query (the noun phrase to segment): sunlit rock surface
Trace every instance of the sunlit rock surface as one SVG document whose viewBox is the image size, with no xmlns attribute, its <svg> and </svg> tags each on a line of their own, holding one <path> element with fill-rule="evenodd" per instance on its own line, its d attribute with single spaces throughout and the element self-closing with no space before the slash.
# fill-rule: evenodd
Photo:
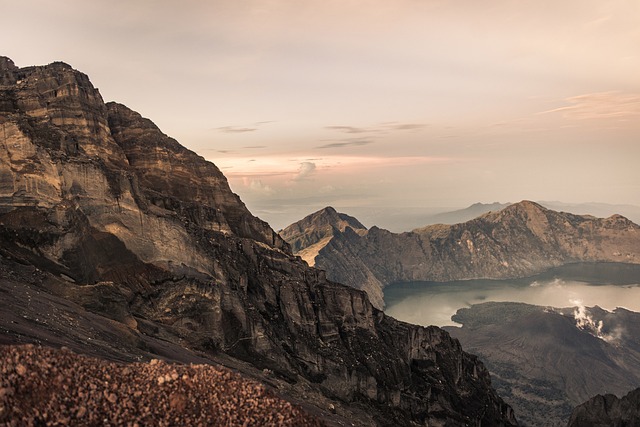
<svg viewBox="0 0 640 427">
<path fill-rule="evenodd" d="M 360 425 L 407 425 L 413 423 L 436 425 L 515 425 L 514 414 L 491 387 L 489 374 L 476 357 L 463 352 L 458 342 L 438 327 L 423 328 L 394 321 L 372 306 L 365 292 L 327 281 L 322 271 L 308 267 L 266 223 L 251 215 L 217 168 L 164 134 L 152 123 L 119 103 L 105 104 L 87 76 L 62 63 L 18 69 L 8 58 L 0 58 L 0 272 L 3 297 L 0 301 L 2 343 L 30 342 L 69 346 L 79 351 L 117 360 L 134 360 L 160 354 L 172 360 L 222 360 L 241 371 L 271 382 L 284 394 L 324 409 L 330 401 L 336 416 Z"/>
</svg>

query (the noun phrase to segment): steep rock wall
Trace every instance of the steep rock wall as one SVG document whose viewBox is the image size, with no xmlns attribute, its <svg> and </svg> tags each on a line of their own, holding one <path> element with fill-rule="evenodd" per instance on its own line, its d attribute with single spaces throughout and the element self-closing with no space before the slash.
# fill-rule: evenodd
<svg viewBox="0 0 640 427">
<path fill-rule="evenodd" d="M 36 282 L 45 290 L 66 296 L 125 325 L 130 335 L 151 336 L 203 351 L 228 354 L 294 382 L 303 377 L 319 392 L 338 401 L 364 408 L 381 424 L 439 423 L 443 425 L 515 425 L 513 412 L 493 391 L 487 371 L 476 357 L 463 352 L 458 342 L 438 328 L 422 328 L 397 322 L 371 306 L 365 293 L 326 280 L 322 271 L 310 268 L 262 221 L 251 215 L 215 166 L 163 134 L 148 120 L 118 103 L 105 104 L 86 76 L 59 62 L 43 67 L 16 68 L 9 59 L 0 59 L 0 127 L 0 255 L 11 262 L 35 266 L 44 278 Z"/>
</svg>

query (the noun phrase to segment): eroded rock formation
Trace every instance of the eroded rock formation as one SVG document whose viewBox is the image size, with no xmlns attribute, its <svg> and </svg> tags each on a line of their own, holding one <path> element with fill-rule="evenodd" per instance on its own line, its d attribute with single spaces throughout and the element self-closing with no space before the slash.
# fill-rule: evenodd
<svg viewBox="0 0 640 427">
<path fill-rule="evenodd" d="M 0 58 L 0 262 L 8 296 L 25 286 L 31 292 L 55 294 L 55 305 L 41 304 L 42 313 L 25 328 L 20 321 L 4 323 L 4 341 L 26 341 L 40 329 L 69 330 L 55 324 L 73 303 L 112 320 L 112 329 L 90 328 L 96 340 L 71 340 L 81 349 L 108 348 L 110 340 L 132 350 L 156 351 L 162 340 L 173 349 L 187 347 L 210 355 L 221 354 L 249 362 L 245 369 L 264 369 L 291 383 L 301 383 L 341 405 L 354 422 L 387 424 L 438 423 L 445 425 L 515 425 L 513 413 L 492 390 L 488 373 L 476 357 L 463 352 L 458 342 L 441 329 L 416 327 L 393 320 L 371 306 L 366 293 L 326 280 L 322 271 L 308 267 L 266 223 L 253 216 L 230 188 L 218 168 L 162 133 L 153 123 L 118 103 L 105 104 L 87 76 L 62 63 L 18 69 L 8 58 Z M 3 305 L 4 318 L 11 318 L 12 307 Z M 106 354 L 122 354 L 115 347 Z M 355 412 L 368 414 L 358 419 Z"/>
<path fill-rule="evenodd" d="M 632 391 L 621 398 L 611 394 L 598 395 L 590 399 L 586 402 L 576 407 L 572 413 L 568 426 L 573 427 L 589 426 L 596 427 L 635 427 L 640 426 L 640 388 Z"/>
</svg>

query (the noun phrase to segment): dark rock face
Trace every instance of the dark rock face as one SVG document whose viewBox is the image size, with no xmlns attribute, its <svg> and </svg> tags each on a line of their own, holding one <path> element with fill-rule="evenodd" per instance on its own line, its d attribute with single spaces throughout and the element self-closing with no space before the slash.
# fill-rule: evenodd
<svg viewBox="0 0 640 427">
<path fill-rule="evenodd" d="M 605 261 L 640 263 L 640 227 L 618 214 L 605 219 L 552 211 L 532 202 L 524 201 L 509 206 L 498 212 L 491 212 L 465 223 L 452 225 L 433 225 L 406 233 L 396 234 L 376 227 L 355 232 L 350 227 L 340 232 L 336 229 L 320 244 L 316 243 L 312 253 L 307 253 L 307 261 L 326 271 L 329 278 L 354 287 L 367 290 L 400 281 L 448 281 L 481 278 L 512 278 L 529 276 L 560 265 L 581 261 Z M 315 214 L 282 230 L 281 235 L 294 247 L 300 247 L 302 252 L 308 250 L 306 236 L 315 234 L 319 228 L 327 228 L 313 222 Z"/>
<path fill-rule="evenodd" d="M 568 424 L 569 427 L 579 427 L 583 426 L 602 427 L 635 427 L 640 426 L 640 388 L 630 392 L 625 396 L 621 398 L 611 394 L 601 395 L 597 395 L 574 409 Z"/>
<path fill-rule="evenodd" d="M 62 62 L 40 67 L 17 68 L 6 57 L 0 63 L 0 272 L 6 280 L 3 290 L 9 297 L 24 289 L 31 300 L 42 299 L 40 292 L 53 295 L 37 314 L 27 303 L 23 319 L 36 318 L 26 326 L 20 318 L 2 323 L 6 341 L 27 341 L 45 329 L 56 342 L 70 338 L 80 350 L 127 358 L 139 352 L 170 351 L 175 355 L 187 347 L 209 356 L 232 357 L 240 370 L 265 369 L 291 384 L 304 384 L 309 392 L 334 401 L 355 423 L 471 425 L 515 425 L 513 412 L 492 390 L 488 373 L 476 357 L 463 352 L 458 342 L 441 329 L 418 327 L 398 322 L 372 307 L 365 293 L 326 280 L 322 271 L 309 268 L 267 224 L 251 215 L 216 167 L 160 132 L 151 122 L 118 103 L 105 104 L 87 77 Z M 59 323 L 80 308 L 69 308 L 73 302 L 95 313 L 85 319 L 110 318 L 95 323 L 118 326 L 91 329 L 92 341 L 60 336 L 59 331 L 77 332 Z M 12 306 L 2 305 L 3 319 L 13 319 Z"/>
<path fill-rule="evenodd" d="M 349 245 L 341 244 L 345 241 L 341 236 L 354 234 L 361 236 L 367 233 L 366 227 L 353 217 L 336 212 L 333 208 L 327 207 L 280 231 L 281 237 L 291 244 L 293 252 L 299 256 L 311 266 L 315 266 L 316 259 L 323 259 L 327 257 L 337 260 L 341 258 L 347 262 L 339 268 L 331 270 L 332 279 L 340 283 L 359 284 L 356 288 L 366 291 L 371 302 L 377 309 L 384 306 L 382 289 L 383 285 L 374 275 L 365 264 L 358 259 L 357 254 L 352 253 Z M 332 257 L 328 255 L 319 256 L 320 251 L 324 254 L 333 253 Z"/>
<path fill-rule="evenodd" d="M 463 346 L 481 357 L 490 371 L 496 388 L 500 394 L 514 409 L 523 425 L 564 425 L 568 419 L 572 408 L 594 395 L 601 393 L 614 393 L 620 395 L 637 386 L 640 378 L 640 314 L 620 308 L 610 312 L 597 307 L 555 309 L 519 303 L 491 302 L 460 309 L 452 318 L 463 327 L 445 327 L 451 335 L 459 339 Z"/>
</svg>

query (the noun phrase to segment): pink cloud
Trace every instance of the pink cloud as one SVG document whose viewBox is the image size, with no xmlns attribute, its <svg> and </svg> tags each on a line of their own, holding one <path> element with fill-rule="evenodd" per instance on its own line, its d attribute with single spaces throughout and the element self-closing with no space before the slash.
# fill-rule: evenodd
<svg viewBox="0 0 640 427">
<path fill-rule="evenodd" d="M 542 112 L 538 114 L 558 113 L 562 113 L 564 118 L 581 120 L 588 119 L 610 119 L 610 118 L 623 120 L 635 117 L 640 116 L 640 94 L 629 94 L 616 91 L 592 93 L 566 98 L 565 101 L 571 105 L 566 106 Z"/>
</svg>

